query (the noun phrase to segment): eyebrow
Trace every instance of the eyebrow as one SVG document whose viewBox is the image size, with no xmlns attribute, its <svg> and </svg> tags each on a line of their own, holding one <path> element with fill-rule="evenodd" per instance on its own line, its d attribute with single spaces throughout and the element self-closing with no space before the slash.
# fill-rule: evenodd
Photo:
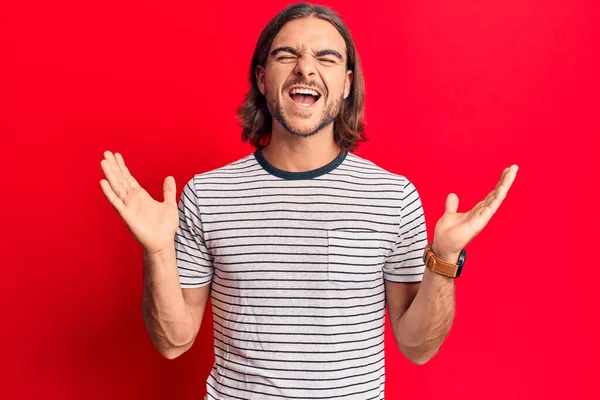
<svg viewBox="0 0 600 400">
<path fill-rule="evenodd" d="M 300 53 L 295 49 L 291 47 L 279 47 L 271 51 L 270 55 L 273 57 L 277 55 L 278 53 L 283 52 L 287 52 L 292 54 L 298 57 Z M 319 50 L 315 55 L 318 57 L 326 55 L 331 55 L 337 58 L 341 61 L 343 61 L 343 57 L 338 51 L 331 49 Z"/>
</svg>

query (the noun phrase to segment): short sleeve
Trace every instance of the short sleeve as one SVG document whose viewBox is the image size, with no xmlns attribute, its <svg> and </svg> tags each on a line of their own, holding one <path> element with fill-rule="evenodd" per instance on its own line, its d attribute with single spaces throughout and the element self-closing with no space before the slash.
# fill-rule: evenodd
<svg viewBox="0 0 600 400">
<path fill-rule="evenodd" d="M 185 288 L 189 288 L 200 287 L 211 283 L 214 270 L 213 261 L 213 257 L 208 250 L 205 244 L 204 237 L 198 204 L 198 200 L 193 178 L 186 185 L 183 190 L 178 204 L 179 218 L 179 225 L 176 233 L 175 240 L 176 257 L 181 286 Z"/>
<path fill-rule="evenodd" d="M 425 246 L 427 245 L 427 233 L 424 212 L 418 192 L 413 184 L 409 180 L 404 188 L 401 200 L 400 221 L 399 231 L 396 242 L 386 260 L 383 267 L 384 279 L 389 281 L 396 282 L 414 283 L 422 281 L 425 265 L 422 258 Z"/>
</svg>

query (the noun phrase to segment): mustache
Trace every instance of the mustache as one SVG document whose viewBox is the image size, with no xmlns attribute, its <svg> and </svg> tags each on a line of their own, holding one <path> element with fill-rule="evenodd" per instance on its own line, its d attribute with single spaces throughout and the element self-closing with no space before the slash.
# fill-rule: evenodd
<svg viewBox="0 0 600 400">
<path fill-rule="evenodd" d="M 285 84 L 282 88 L 282 92 L 286 92 L 288 88 L 295 85 L 300 85 L 312 88 L 317 90 L 324 95 L 326 95 L 326 91 L 325 88 L 320 85 L 317 81 L 313 80 L 307 81 L 300 79 L 295 79 Z"/>
</svg>

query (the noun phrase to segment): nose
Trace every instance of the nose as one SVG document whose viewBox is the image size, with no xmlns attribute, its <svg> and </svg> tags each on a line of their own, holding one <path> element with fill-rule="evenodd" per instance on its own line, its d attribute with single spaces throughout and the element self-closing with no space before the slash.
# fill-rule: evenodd
<svg viewBox="0 0 600 400">
<path fill-rule="evenodd" d="M 299 58 L 296 64 L 294 71 L 299 77 L 310 78 L 314 77 L 316 73 L 316 64 L 314 58 L 310 55 L 305 53 Z"/>
</svg>

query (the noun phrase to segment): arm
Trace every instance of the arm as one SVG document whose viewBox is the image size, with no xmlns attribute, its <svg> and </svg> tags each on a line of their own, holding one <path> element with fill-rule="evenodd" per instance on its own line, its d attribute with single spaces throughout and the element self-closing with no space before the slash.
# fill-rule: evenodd
<svg viewBox="0 0 600 400">
<path fill-rule="evenodd" d="M 178 357 L 191 347 L 200 328 L 211 285 L 207 284 L 199 288 L 187 289 L 181 288 L 176 261 L 175 246 L 168 248 L 165 252 L 150 254 L 144 250 L 144 289 L 142 310 L 145 327 L 155 348 L 166 358 L 171 359 Z"/>
<path fill-rule="evenodd" d="M 425 268 L 420 287 L 412 287 L 408 284 L 386 282 L 386 295 L 388 302 L 388 310 L 395 339 L 400 349 L 410 360 L 419 365 L 428 361 L 436 354 L 447 335 L 454 319 L 455 305 L 455 292 L 454 279 L 431 272 Z M 445 213 L 436 224 L 432 251 L 440 258 L 449 262 L 456 262 L 461 251 L 487 224 L 502 202 L 515 179 L 518 167 L 514 165 L 504 170 L 500 180 L 486 198 L 478 203 L 468 213 L 458 213 L 458 196 L 453 193 L 447 195 Z"/>
<path fill-rule="evenodd" d="M 201 226 L 195 227 L 199 220 L 194 211 L 197 207 L 193 179 L 185 186 L 178 206 L 176 199 L 176 187 L 175 180 L 171 175 L 165 179 L 163 185 L 164 202 L 160 202 L 153 199 L 131 174 L 120 154 L 105 151 L 101 166 L 106 178 L 100 181 L 101 188 L 109 201 L 122 218 L 144 251 L 144 288 L 142 310 L 144 323 L 153 344 L 162 355 L 170 359 L 175 358 L 190 348 L 199 330 L 210 289 L 210 282 L 212 271 L 201 233 Z M 178 251 L 182 254 L 181 264 L 185 265 L 189 271 L 195 272 L 194 276 L 186 276 L 186 280 L 193 280 L 194 289 L 182 289 L 179 274 L 176 255 Z M 182 250 L 180 246 L 187 246 L 187 251 Z"/>
<path fill-rule="evenodd" d="M 424 273 L 422 283 L 411 284 L 386 281 L 386 294 L 390 321 L 396 342 L 400 350 L 409 360 L 418 365 L 422 365 L 428 361 L 438 352 L 450 329 L 454 318 L 455 304 L 455 294 L 454 279 L 439 274 L 433 273 L 426 269 Z"/>
</svg>

